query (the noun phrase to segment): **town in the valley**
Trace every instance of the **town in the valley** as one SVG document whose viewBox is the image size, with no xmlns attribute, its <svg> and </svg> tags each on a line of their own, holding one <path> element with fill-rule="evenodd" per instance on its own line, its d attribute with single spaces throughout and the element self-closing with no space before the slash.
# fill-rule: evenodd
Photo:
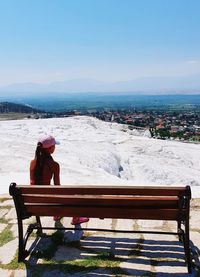
<svg viewBox="0 0 200 277">
<path fill-rule="evenodd" d="M 58 113 L 57 116 L 66 116 L 85 115 L 92 116 L 104 121 L 109 122 L 114 122 L 128 125 L 128 129 L 148 129 L 152 137 L 162 139 L 170 139 L 186 141 L 192 141 L 196 142 L 200 141 L 200 111 L 172 111 L 164 110 L 160 111 L 156 110 L 130 110 L 132 109 L 114 110 L 105 109 L 99 110 L 94 109 L 90 110 L 78 110 L 70 111 L 63 113 Z"/>
<path fill-rule="evenodd" d="M 33 118 L 37 119 L 42 118 L 59 117 L 78 116 L 85 115 L 94 117 L 107 122 L 114 122 L 127 125 L 129 129 L 150 130 L 151 137 L 161 139 L 169 139 L 185 141 L 200 142 L 200 111 L 199 106 L 187 109 L 171 109 L 167 107 L 161 109 L 151 108 L 142 108 L 138 109 L 134 108 L 116 109 L 105 108 L 97 109 L 86 109 L 68 110 L 56 112 L 39 110 L 23 105 L 6 102 L 2 102 L 0 105 L 0 119 L 2 120 L 9 119 L 17 119 L 21 113 L 21 118 Z"/>
</svg>

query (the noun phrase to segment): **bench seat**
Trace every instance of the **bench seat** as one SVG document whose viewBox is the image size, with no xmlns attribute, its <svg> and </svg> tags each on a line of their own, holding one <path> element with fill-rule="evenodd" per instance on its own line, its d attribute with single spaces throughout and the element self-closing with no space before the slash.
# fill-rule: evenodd
<svg viewBox="0 0 200 277">
<path fill-rule="evenodd" d="M 132 233 L 158 233 L 177 234 L 179 238 L 184 244 L 186 263 L 188 268 L 188 272 L 191 272 L 191 261 L 189 245 L 189 213 L 191 194 L 190 186 L 180 187 L 142 186 L 125 186 L 121 187 L 111 186 L 60 186 L 27 186 L 17 185 L 13 182 L 10 186 L 10 193 L 13 197 L 17 213 L 19 236 L 19 251 L 18 260 L 23 261 L 28 253 L 25 249 L 27 240 L 34 228 L 38 230 L 38 234 L 47 227 L 42 227 L 40 220 L 40 216 L 49 216 L 76 217 L 83 216 L 93 218 L 106 218 L 129 219 L 156 220 L 168 220 L 177 222 L 177 228 L 176 232 L 136 231 L 128 231 Z M 36 216 L 37 224 L 30 225 L 27 232 L 24 237 L 23 230 L 23 220 L 32 216 Z M 88 230 L 101 230 L 99 229 L 87 229 Z"/>
</svg>

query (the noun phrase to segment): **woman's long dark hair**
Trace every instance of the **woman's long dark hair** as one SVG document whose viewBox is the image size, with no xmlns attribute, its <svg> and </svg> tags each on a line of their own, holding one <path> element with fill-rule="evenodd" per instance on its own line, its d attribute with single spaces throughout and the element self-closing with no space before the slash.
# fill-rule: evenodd
<svg viewBox="0 0 200 277">
<path fill-rule="evenodd" d="M 52 158 L 50 154 L 43 148 L 42 147 L 42 143 L 38 142 L 37 147 L 35 153 L 35 159 L 36 163 L 34 171 L 34 182 L 37 186 L 38 185 L 42 184 L 42 176 L 44 165 L 49 163 L 49 160 L 52 160 Z"/>
</svg>

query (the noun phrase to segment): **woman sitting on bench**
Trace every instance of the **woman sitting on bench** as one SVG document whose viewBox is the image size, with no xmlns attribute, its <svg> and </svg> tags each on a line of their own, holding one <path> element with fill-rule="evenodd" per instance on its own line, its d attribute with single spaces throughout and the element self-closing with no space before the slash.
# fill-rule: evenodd
<svg viewBox="0 0 200 277">
<path fill-rule="evenodd" d="M 60 185 L 60 168 L 59 164 L 55 161 L 53 159 L 51 155 L 52 154 L 54 153 L 56 144 L 60 143 L 56 141 L 54 137 L 50 135 L 43 136 L 45 137 L 40 138 L 37 144 L 36 150 L 35 153 L 35 158 L 31 161 L 30 166 L 30 185 L 50 185 L 51 183 L 51 179 L 53 178 L 54 185 Z M 73 217 L 71 224 L 73 225 L 80 224 L 89 220 L 89 218 L 85 217 Z M 58 221 L 62 218 L 59 216 L 54 216 L 54 221 Z"/>
</svg>

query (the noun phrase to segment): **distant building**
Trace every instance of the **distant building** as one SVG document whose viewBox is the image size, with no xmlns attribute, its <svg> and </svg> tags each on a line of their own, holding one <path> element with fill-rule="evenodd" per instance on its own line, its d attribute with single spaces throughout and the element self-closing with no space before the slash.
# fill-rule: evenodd
<svg viewBox="0 0 200 277">
<path fill-rule="evenodd" d="M 171 128 L 171 132 L 174 133 L 175 133 L 179 131 L 179 126 L 175 125 L 172 125 Z"/>
</svg>

